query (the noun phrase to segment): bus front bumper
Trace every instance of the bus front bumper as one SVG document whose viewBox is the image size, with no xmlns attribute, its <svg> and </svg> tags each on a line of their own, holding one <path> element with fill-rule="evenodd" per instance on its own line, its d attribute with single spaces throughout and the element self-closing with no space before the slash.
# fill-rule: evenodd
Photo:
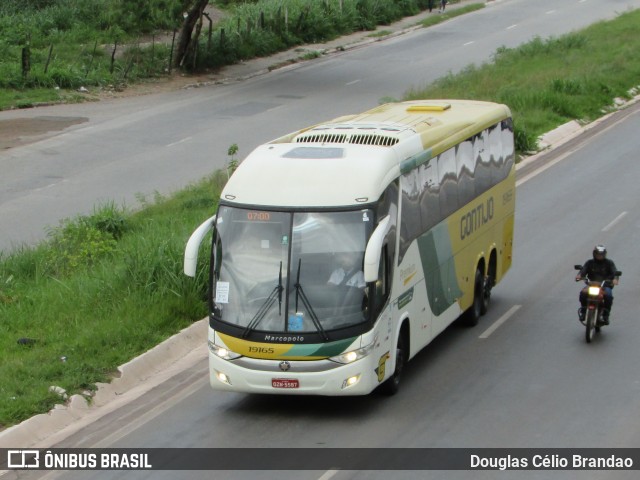
<svg viewBox="0 0 640 480">
<path fill-rule="evenodd" d="M 210 353 L 209 361 L 210 385 L 215 390 L 252 393 L 296 395 L 314 395 L 337 396 L 367 395 L 379 385 L 378 374 L 380 364 L 375 356 L 368 356 L 349 364 L 339 364 L 328 360 L 306 361 L 285 361 L 250 359 L 245 357 L 235 360 L 224 360 Z"/>
</svg>

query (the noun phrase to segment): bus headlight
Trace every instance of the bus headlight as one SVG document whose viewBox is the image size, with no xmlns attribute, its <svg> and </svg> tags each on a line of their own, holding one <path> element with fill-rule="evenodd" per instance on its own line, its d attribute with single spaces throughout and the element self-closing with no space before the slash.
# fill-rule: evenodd
<svg viewBox="0 0 640 480">
<path fill-rule="evenodd" d="M 240 357 L 241 355 L 222 347 L 215 345 L 213 342 L 209 341 L 208 342 L 209 351 L 213 354 L 222 359 L 227 360 L 232 360 Z"/>
<path fill-rule="evenodd" d="M 360 378 L 360 374 L 354 376 L 347 378 L 349 379 L 344 380 L 341 388 L 344 389 L 352 386 L 359 382 Z"/>
<path fill-rule="evenodd" d="M 360 359 L 365 357 L 370 354 L 377 340 L 375 340 L 367 346 L 354 350 L 329 358 L 329 360 L 339 363 L 345 364 L 349 364 L 354 362 Z"/>
<path fill-rule="evenodd" d="M 216 372 L 215 376 L 220 382 L 228 385 L 232 385 L 232 384 L 228 376 L 225 374 L 216 370 L 215 372 Z"/>
</svg>

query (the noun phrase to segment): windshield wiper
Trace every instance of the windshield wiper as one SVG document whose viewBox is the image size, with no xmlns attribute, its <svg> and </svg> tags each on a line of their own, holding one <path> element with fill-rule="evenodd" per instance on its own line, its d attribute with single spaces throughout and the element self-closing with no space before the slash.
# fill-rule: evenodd
<svg viewBox="0 0 640 480">
<path fill-rule="evenodd" d="M 281 307 L 282 305 L 282 292 L 284 289 L 282 285 L 282 262 L 281 260 L 278 279 L 278 283 L 256 313 L 245 329 L 242 335 L 242 338 L 246 338 L 257 326 L 264 318 L 274 303 L 278 296 L 279 308 L 279 315 L 282 315 Z"/>
<path fill-rule="evenodd" d="M 319 333 L 321 334 L 325 341 L 328 341 L 329 339 L 309 301 L 300 283 L 301 259 L 300 257 L 299 261 L 297 274 L 296 278 L 296 282 L 294 286 L 296 291 L 295 302 L 295 311 L 298 312 L 298 299 L 300 298 L 305 307 L 309 313 L 313 323 Z"/>
</svg>

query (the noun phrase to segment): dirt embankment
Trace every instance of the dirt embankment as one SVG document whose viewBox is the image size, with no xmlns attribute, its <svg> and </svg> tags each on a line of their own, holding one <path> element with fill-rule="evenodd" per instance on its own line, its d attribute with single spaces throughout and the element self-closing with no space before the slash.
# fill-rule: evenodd
<svg viewBox="0 0 640 480">
<path fill-rule="evenodd" d="M 0 151 L 31 142 L 41 137 L 50 132 L 60 131 L 72 125 L 82 123 L 89 120 L 85 117 L 68 117 L 46 116 L 39 116 L 37 117 L 0 120 Z"/>
</svg>

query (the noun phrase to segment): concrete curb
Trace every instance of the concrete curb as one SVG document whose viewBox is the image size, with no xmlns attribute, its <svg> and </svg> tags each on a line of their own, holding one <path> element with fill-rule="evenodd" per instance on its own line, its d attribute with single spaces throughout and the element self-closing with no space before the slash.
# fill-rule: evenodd
<svg viewBox="0 0 640 480">
<path fill-rule="evenodd" d="M 597 127 L 608 119 L 622 110 L 640 102 L 640 95 L 637 94 L 640 89 L 640 85 L 628 91 L 630 95 L 635 95 L 628 101 L 624 101 L 617 99 L 612 106 L 612 111 L 593 121 L 586 124 L 582 124 L 575 120 L 573 120 L 561 125 L 539 137 L 539 146 L 540 150 L 534 154 L 521 160 L 516 167 L 517 169 L 522 168 L 536 161 L 542 156 L 572 140 L 587 131 Z"/>
<path fill-rule="evenodd" d="M 121 375 L 108 384 L 102 383 L 97 384 L 98 390 L 92 398 L 74 394 L 65 405 L 56 405 L 49 413 L 37 415 L 19 424 L 0 432 L 0 448 L 23 448 L 30 447 L 44 440 L 111 402 L 115 399 L 165 370 L 177 361 L 202 345 L 207 336 L 208 318 L 196 322 L 138 357 L 117 368 Z"/>
</svg>

